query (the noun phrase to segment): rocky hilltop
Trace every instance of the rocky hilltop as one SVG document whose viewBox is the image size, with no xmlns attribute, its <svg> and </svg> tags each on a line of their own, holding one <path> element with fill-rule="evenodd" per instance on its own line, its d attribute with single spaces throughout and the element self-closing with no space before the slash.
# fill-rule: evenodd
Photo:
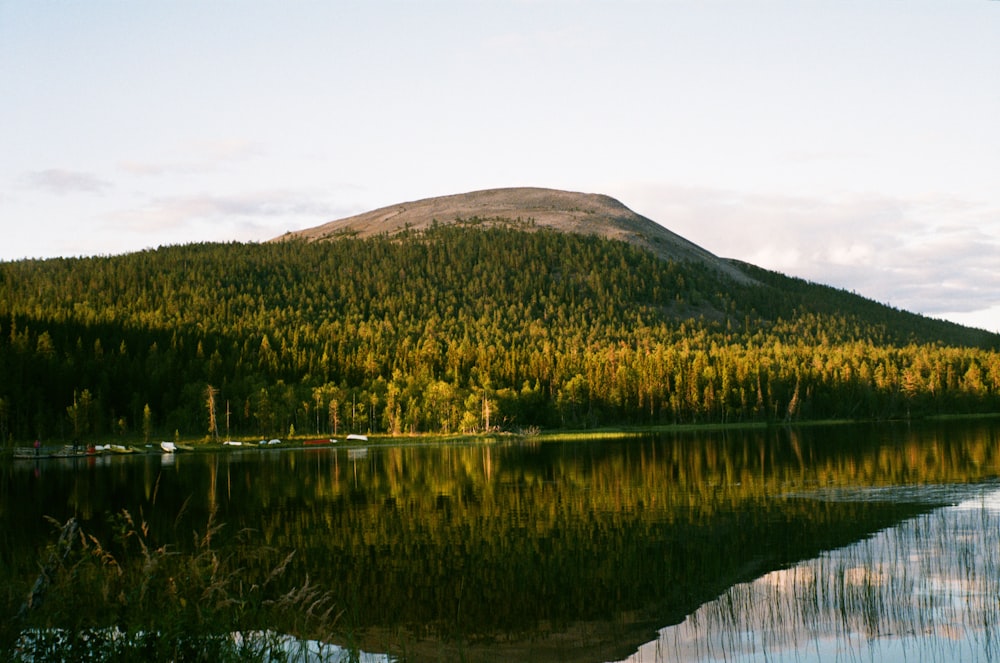
<svg viewBox="0 0 1000 663">
<path fill-rule="evenodd" d="M 633 211 L 620 202 L 606 195 L 573 192 L 541 188 L 504 188 L 478 191 L 401 203 L 330 222 L 308 229 L 288 233 L 274 240 L 303 239 L 311 241 L 332 240 L 347 236 L 393 235 L 407 230 L 420 232 L 435 224 L 446 224 L 475 219 L 484 224 L 500 224 L 520 221 L 525 230 L 546 228 L 562 232 L 596 235 L 635 244 L 648 249 L 664 259 L 703 263 L 743 284 L 752 280 L 737 267 L 647 218 Z"/>
</svg>

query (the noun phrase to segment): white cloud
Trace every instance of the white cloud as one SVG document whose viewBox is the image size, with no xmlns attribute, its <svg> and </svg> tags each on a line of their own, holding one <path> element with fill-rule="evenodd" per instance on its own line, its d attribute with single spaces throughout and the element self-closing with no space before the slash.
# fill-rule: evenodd
<svg viewBox="0 0 1000 663">
<path fill-rule="evenodd" d="M 24 176 L 23 181 L 27 187 L 58 195 L 62 195 L 74 193 L 99 193 L 110 187 L 109 183 L 90 173 L 56 168 L 31 172 Z"/>
<path fill-rule="evenodd" d="M 969 326 L 990 331 L 996 333 L 1000 333 L 1000 305 L 996 305 L 985 309 L 970 311 L 945 311 L 935 314 L 936 317 Z"/>
<path fill-rule="evenodd" d="M 193 241 L 263 240 L 278 236 L 289 230 L 315 225 L 337 218 L 343 209 L 312 192 L 294 191 L 255 191 L 224 194 L 206 194 L 155 198 L 133 208 L 119 210 L 106 217 L 108 226 L 118 232 L 157 240 L 152 243 Z"/>
<path fill-rule="evenodd" d="M 647 216 L 718 255 L 742 260 L 759 266 L 841 288 L 915 312 L 938 315 L 954 312 L 970 314 L 1000 305 L 1000 212 L 975 201 L 948 196 L 905 198 L 867 194 L 822 198 L 755 194 L 727 190 L 649 185 L 635 188 L 623 187 L 623 200 Z"/>
</svg>

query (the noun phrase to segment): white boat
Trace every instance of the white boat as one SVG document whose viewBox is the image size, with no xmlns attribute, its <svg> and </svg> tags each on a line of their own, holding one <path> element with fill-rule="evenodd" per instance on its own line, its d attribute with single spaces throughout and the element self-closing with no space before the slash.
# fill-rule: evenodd
<svg viewBox="0 0 1000 663">
<path fill-rule="evenodd" d="M 242 442 L 238 441 L 227 440 L 222 443 L 225 446 L 242 446 Z"/>
<path fill-rule="evenodd" d="M 369 438 L 365 435 L 359 434 L 350 434 L 345 438 L 350 441 L 362 441 L 367 442 Z"/>
<path fill-rule="evenodd" d="M 175 452 L 177 448 L 175 443 L 171 442 L 163 441 L 159 444 L 162 450 L 167 453 L 171 453 Z"/>
</svg>

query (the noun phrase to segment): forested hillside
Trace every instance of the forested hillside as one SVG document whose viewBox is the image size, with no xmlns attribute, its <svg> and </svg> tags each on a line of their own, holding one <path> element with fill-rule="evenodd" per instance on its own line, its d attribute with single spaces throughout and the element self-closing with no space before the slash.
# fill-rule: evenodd
<svg viewBox="0 0 1000 663">
<path fill-rule="evenodd" d="M 470 431 L 687 422 L 779 421 L 826 417 L 886 418 L 1000 410 L 1000 337 L 895 310 L 851 294 L 739 264 L 756 282 L 737 283 L 702 264 L 666 261 L 634 245 L 585 235 L 471 222 L 432 227 L 424 232 L 329 241 L 175 246 L 121 256 L 0 263 L 0 436 L 5 440 L 192 435 L 240 436 L 374 432 Z"/>
</svg>

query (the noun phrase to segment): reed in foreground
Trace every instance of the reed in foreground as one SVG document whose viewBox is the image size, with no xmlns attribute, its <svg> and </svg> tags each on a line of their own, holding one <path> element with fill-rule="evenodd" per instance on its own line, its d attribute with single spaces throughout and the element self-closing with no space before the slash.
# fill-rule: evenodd
<svg viewBox="0 0 1000 663">
<path fill-rule="evenodd" d="M 57 525 L 59 536 L 42 557 L 40 575 L 26 595 L 16 617 L 0 626 L 0 659 L 15 661 L 73 660 L 78 661 L 270 661 L 299 660 L 307 647 L 315 650 L 308 658 L 323 659 L 321 642 L 329 642 L 337 619 L 336 607 L 329 593 L 306 582 L 294 587 L 283 578 L 294 553 L 279 559 L 272 549 L 253 546 L 247 532 L 238 535 L 243 543 L 224 555 L 212 544 L 222 528 L 210 513 L 203 531 L 194 533 L 192 544 L 187 552 L 174 545 L 156 545 L 144 519 L 137 522 L 127 510 L 113 518 L 114 535 L 108 545 L 82 530 L 74 519 Z"/>
</svg>

